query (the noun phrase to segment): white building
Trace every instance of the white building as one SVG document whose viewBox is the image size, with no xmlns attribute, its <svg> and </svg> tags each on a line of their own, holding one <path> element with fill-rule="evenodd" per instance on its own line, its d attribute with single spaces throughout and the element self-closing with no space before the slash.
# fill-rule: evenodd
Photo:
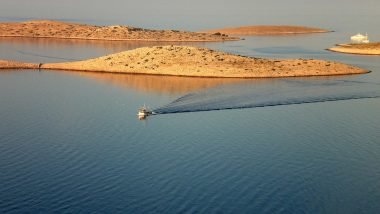
<svg viewBox="0 0 380 214">
<path fill-rule="evenodd" d="M 369 43 L 368 34 L 364 35 L 363 35 L 359 33 L 359 34 L 352 36 L 351 37 L 351 43 L 356 44 L 364 44 Z"/>
</svg>

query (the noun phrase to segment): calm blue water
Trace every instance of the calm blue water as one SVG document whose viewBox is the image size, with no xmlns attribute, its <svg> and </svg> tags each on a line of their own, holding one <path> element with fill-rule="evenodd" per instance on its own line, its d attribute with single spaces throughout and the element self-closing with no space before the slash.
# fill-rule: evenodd
<svg viewBox="0 0 380 214">
<path fill-rule="evenodd" d="M 323 49 L 348 38 L 349 32 L 341 31 L 336 33 L 285 37 L 249 37 L 242 41 L 222 43 L 197 43 L 196 45 L 252 56 L 280 58 L 314 58 L 340 61 L 370 69 L 372 74 L 331 77 L 246 80 L 220 80 L 162 77 L 52 71 L 0 70 L 0 213 L 238 213 L 380 213 L 380 199 L 380 98 L 380 57 L 346 55 L 328 52 Z M 149 43 L 76 42 L 60 40 L 0 39 L 0 58 L 37 62 L 49 62 L 82 59 L 153 44 Z M 144 102 L 165 114 L 155 115 L 145 121 L 138 121 L 136 111 Z M 217 109 L 222 111 L 200 111 Z"/>
</svg>

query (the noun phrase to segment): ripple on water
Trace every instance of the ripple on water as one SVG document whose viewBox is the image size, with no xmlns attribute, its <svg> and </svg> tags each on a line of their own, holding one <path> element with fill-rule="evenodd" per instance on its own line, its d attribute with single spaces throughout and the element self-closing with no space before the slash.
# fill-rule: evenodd
<svg viewBox="0 0 380 214">
<path fill-rule="evenodd" d="M 0 118 L 10 123 L 0 125 L 0 210 L 5 213 L 36 212 L 104 212 L 159 213 L 249 213 L 256 210 L 262 213 L 302 213 L 340 211 L 350 211 L 351 204 L 376 209 L 380 175 L 377 158 L 380 151 L 377 132 L 379 116 L 374 114 L 379 103 L 377 99 L 286 106 L 170 115 L 156 115 L 144 125 L 136 121 L 134 103 L 137 99 L 135 93 L 130 93 L 91 81 L 80 81 L 73 75 L 62 75 L 51 73 L 42 73 L 40 78 L 55 76 L 44 83 L 50 90 L 40 90 L 36 82 L 22 91 L 33 98 L 35 105 L 17 109 L 19 113 L 9 114 L 11 105 L 5 110 L 0 112 Z M 333 80 L 317 81 L 274 80 L 270 83 L 261 84 L 257 81 L 222 86 L 193 93 L 183 97 L 173 104 L 169 104 L 163 113 L 248 107 L 264 105 L 303 103 L 343 98 L 360 98 L 379 90 L 377 85 L 363 82 Z M 114 107 L 114 99 L 126 101 L 122 107 Z M 5 80 L 0 79 L 0 96 L 3 90 Z M 143 94 L 141 100 L 158 97 Z M 24 97 L 16 95 L 12 99 L 22 101 Z M 46 85 L 51 80 L 54 84 Z"/>
<path fill-rule="evenodd" d="M 231 109 L 249 108 L 310 103 L 356 99 L 371 98 L 376 98 L 380 97 L 380 83 L 340 80 L 331 79 L 323 80 L 317 80 L 311 81 L 283 80 L 275 80 L 276 84 L 265 85 L 265 84 L 244 83 L 240 84 L 226 85 L 206 90 L 185 95 L 177 99 L 168 105 L 152 110 L 158 114 L 205 111 Z"/>
</svg>

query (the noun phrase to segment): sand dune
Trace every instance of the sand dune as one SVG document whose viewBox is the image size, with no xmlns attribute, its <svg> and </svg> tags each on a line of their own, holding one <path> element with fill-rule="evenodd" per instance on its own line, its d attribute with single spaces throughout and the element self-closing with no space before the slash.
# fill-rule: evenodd
<svg viewBox="0 0 380 214">
<path fill-rule="evenodd" d="M 189 32 L 185 31 L 167 30 L 153 30 L 120 25 L 108 26 L 98 26 L 82 24 L 61 22 L 46 20 L 38 20 L 36 21 L 18 22 L 4 23 L 0 23 L 0 37 L 17 37 L 40 38 L 78 39 L 93 40 L 133 41 L 189 41 L 193 42 L 204 41 L 220 41 L 239 40 L 239 38 L 233 37 L 229 37 L 225 35 Z"/>
<path fill-rule="evenodd" d="M 135 49 L 98 58 L 81 61 L 58 63 L 43 64 L 41 68 L 50 69 L 72 70 L 83 71 L 96 71 L 121 73 L 144 74 L 184 76 L 205 77 L 228 77 L 247 78 L 270 77 L 320 76 L 327 75 L 358 74 L 365 73 L 369 71 L 352 66 L 330 61 L 297 59 L 289 60 L 279 60 L 255 58 L 247 57 L 225 53 L 203 48 L 180 46 L 155 46 Z"/>
<path fill-rule="evenodd" d="M 321 33 L 330 32 L 332 31 L 316 28 L 307 27 L 301 26 L 269 26 L 263 25 L 261 26 L 248 26 L 236 27 L 228 28 L 216 29 L 204 31 L 204 32 L 208 33 L 234 35 L 283 35 L 296 34 L 317 33 Z"/>
</svg>

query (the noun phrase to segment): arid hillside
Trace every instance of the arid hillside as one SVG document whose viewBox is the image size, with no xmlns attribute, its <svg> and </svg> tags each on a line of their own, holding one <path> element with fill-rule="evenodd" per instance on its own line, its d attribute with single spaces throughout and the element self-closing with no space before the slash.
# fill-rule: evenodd
<svg viewBox="0 0 380 214">
<path fill-rule="evenodd" d="M 36 21 L 1 23 L 0 24 L 0 37 L 16 37 L 49 38 L 72 39 L 101 40 L 114 40 L 121 41 L 125 40 L 132 41 L 182 41 L 186 42 L 213 41 L 220 41 L 239 40 L 239 38 L 218 34 L 200 33 L 172 30 L 153 30 L 120 25 L 108 26 L 100 26 L 53 21 L 47 20 L 40 20 Z"/>
<path fill-rule="evenodd" d="M 368 73 L 368 71 L 352 66 L 336 62 L 308 59 L 280 60 L 246 57 L 202 48 L 182 46 L 155 46 L 135 49 L 98 58 L 74 62 L 43 64 L 41 68 L 50 69 L 55 69 L 85 71 L 96 71 L 122 73 L 165 75 L 207 77 L 229 77 L 246 78 L 269 77 L 319 76 L 322 75 L 333 75 Z"/>
</svg>

